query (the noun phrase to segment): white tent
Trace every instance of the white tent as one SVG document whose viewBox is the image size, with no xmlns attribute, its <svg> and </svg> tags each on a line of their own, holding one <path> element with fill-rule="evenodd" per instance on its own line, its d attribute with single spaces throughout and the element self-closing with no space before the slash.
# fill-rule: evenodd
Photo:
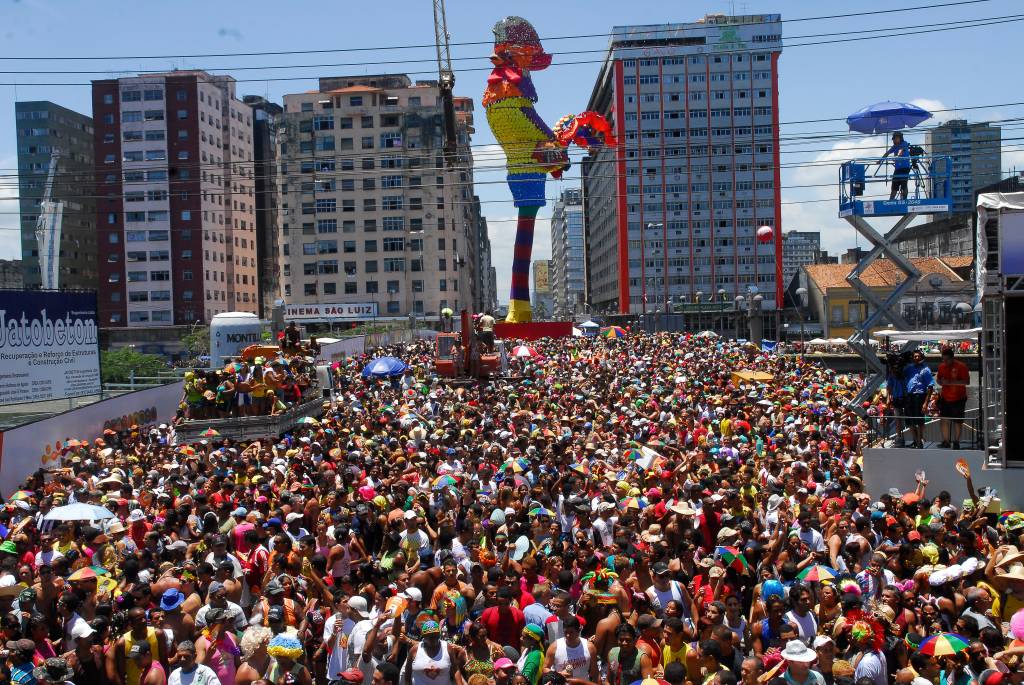
<svg viewBox="0 0 1024 685">
<path fill-rule="evenodd" d="M 716 338 L 721 337 L 717 333 L 711 330 L 705 330 L 696 334 L 694 337 L 709 338 Z"/>
<path fill-rule="evenodd" d="M 833 345 L 842 346 L 849 344 L 848 343 L 847 339 L 838 337 L 827 340 L 828 343 Z"/>
<path fill-rule="evenodd" d="M 818 346 L 827 345 L 831 343 L 828 339 L 818 338 L 813 338 L 805 344 L 808 346 Z"/>
<path fill-rule="evenodd" d="M 885 329 L 873 332 L 873 336 L 877 338 L 897 338 L 901 341 L 919 341 L 977 340 L 981 332 L 982 328 L 972 328 L 970 329 L 924 330 L 919 331 L 911 330 L 905 330 Z"/>
<path fill-rule="evenodd" d="M 588 329 L 592 328 L 595 329 L 599 329 L 600 325 L 595 322 L 591 320 L 589 320 L 579 325 L 579 328 L 584 329 Z"/>
</svg>

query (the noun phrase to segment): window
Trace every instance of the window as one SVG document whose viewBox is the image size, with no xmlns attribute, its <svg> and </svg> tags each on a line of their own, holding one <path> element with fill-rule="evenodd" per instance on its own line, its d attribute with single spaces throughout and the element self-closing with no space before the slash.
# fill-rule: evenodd
<svg viewBox="0 0 1024 685">
<path fill-rule="evenodd" d="M 364 264 L 364 268 L 365 272 L 370 273 L 376 273 L 378 270 L 378 262 L 375 260 L 367 260 Z"/>
<path fill-rule="evenodd" d="M 321 260 L 318 264 L 318 274 L 335 274 L 339 273 L 338 260 Z"/>
<path fill-rule="evenodd" d="M 103 123 L 107 125 L 112 125 L 114 122 L 114 114 L 110 113 L 103 115 Z"/>
<path fill-rule="evenodd" d="M 353 129 L 353 117 L 342 117 L 338 119 L 339 129 Z"/>
<path fill-rule="evenodd" d="M 150 271 L 150 277 L 152 281 L 170 281 L 170 271 Z"/>
<path fill-rule="evenodd" d="M 144 251 L 126 251 L 126 262 L 147 262 L 147 253 Z"/>
<path fill-rule="evenodd" d="M 146 179 L 149 181 L 166 181 L 168 177 L 166 170 L 152 170 L 147 172 L 146 173 Z"/>
<path fill-rule="evenodd" d="M 383 225 L 383 229 L 385 232 L 390 231 L 404 231 L 405 222 L 403 217 L 384 217 L 382 221 Z"/>
<path fill-rule="evenodd" d="M 151 230 L 147 232 L 147 239 L 150 241 L 169 241 L 169 230 Z"/>
<path fill-rule="evenodd" d="M 165 261 L 169 261 L 169 250 L 154 250 L 149 252 L 149 257 L 150 261 L 154 262 Z"/>
<path fill-rule="evenodd" d="M 372 128 L 374 125 L 374 117 L 371 115 L 365 115 L 361 117 L 361 128 Z"/>
<path fill-rule="evenodd" d="M 398 188 L 402 187 L 403 179 L 400 175 L 381 176 L 381 188 Z M 372 180 L 371 178 L 366 180 Z"/>
<path fill-rule="evenodd" d="M 127 278 L 128 282 L 144 282 L 148 280 L 148 272 L 144 271 L 129 271 L 127 274 Z"/>
<path fill-rule="evenodd" d="M 383 251 L 388 252 L 403 252 L 405 248 L 405 240 L 401 237 L 387 237 L 383 239 Z"/>
<path fill-rule="evenodd" d="M 349 105 L 352 107 L 361 107 L 363 104 L 363 100 L 362 96 L 350 96 L 349 101 Z"/>
<path fill-rule="evenodd" d="M 116 158 L 114 154 L 110 153 L 111 154 L 106 154 L 104 158 L 104 163 L 111 164 L 115 162 Z"/>
<path fill-rule="evenodd" d="M 318 131 L 325 130 L 333 130 L 335 127 L 335 121 L 332 115 L 316 115 L 313 120 L 313 128 Z"/>
<path fill-rule="evenodd" d="M 109 93 L 107 93 L 103 95 L 103 104 L 107 104 L 108 105 L 113 104 L 113 94 Z"/>
<path fill-rule="evenodd" d="M 122 90 L 121 95 L 121 102 L 134 102 L 141 101 L 142 97 L 141 91 L 137 90 Z"/>
<path fill-rule="evenodd" d="M 317 250 L 318 254 L 336 254 L 338 251 L 337 240 L 322 240 L 317 242 Z"/>
<path fill-rule="evenodd" d="M 364 240 L 364 252 L 370 253 L 371 252 L 377 252 L 377 240 Z"/>
<path fill-rule="evenodd" d="M 143 323 L 149 321 L 149 312 L 143 311 L 133 311 L 129 313 L 129 323 Z"/>
<path fill-rule="evenodd" d="M 336 283 L 331 282 L 327 282 L 323 284 L 323 288 L 324 294 L 332 295 L 336 293 Z"/>
<path fill-rule="evenodd" d="M 335 138 L 332 136 L 318 136 L 315 141 L 315 149 L 318 151 L 335 151 Z"/>
<path fill-rule="evenodd" d="M 337 211 L 336 203 L 336 199 L 332 198 L 325 198 L 323 199 L 317 199 L 315 205 L 317 213 L 333 212 Z"/>
<path fill-rule="evenodd" d="M 363 211 L 367 212 L 371 212 L 376 211 L 376 200 L 373 198 L 364 198 L 363 203 Z"/>
<path fill-rule="evenodd" d="M 178 160 L 188 160 L 190 156 L 188 151 L 184 150 L 180 150 L 182 151 L 179 151 L 177 156 Z"/>
<path fill-rule="evenodd" d="M 177 118 L 180 120 L 184 120 L 188 118 L 188 110 L 184 109 L 181 109 L 177 110 Z"/>
<path fill-rule="evenodd" d="M 343 251 L 346 253 L 356 253 L 356 241 L 352 240 L 343 241 Z"/>
<path fill-rule="evenodd" d="M 124 151 L 122 157 L 124 162 L 132 162 L 143 161 L 143 151 L 139 150 L 134 151 Z"/>
<path fill-rule="evenodd" d="M 317 221 L 317 233 L 337 233 L 338 228 L 336 219 L 321 219 Z"/>
<path fill-rule="evenodd" d="M 180 215 L 182 221 L 187 221 L 191 220 L 191 211 L 189 210 L 182 210 Z"/>
<path fill-rule="evenodd" d="M 169 220 L 169 212 L 165 210 L 158 210 L 156 211 L 149 211 L 147 214 L 147 221 L 150 222 L 166 221 Z"/>
<path fill-rule="evenodd" d="M 184 249 L 182 250 L 181 251 L 181 255 L 180 255 L 182 259 L 191 259 L 193 254 L 191 249 Z"/>
<path fill-rule="evenodd" d="M 147 150 L 145 153 L 145 161 L 161 161 L 166 159 L 166 150 Z"/>
<path fill-rule="evenodd" d="M 148 302 L 149 300 L 149 295 L 148 291 L 134 291 L 129 293 L 129 297 L 128 301 L 133 303 Z"/>
<path fill-rule="evenodd" d="M 357 282 L 346 281 L 344 285 L 344 293 L 349 295 L 353 294 L 357 294 L 358 290 L 357 289 Z"/>
<path fill-rule="evenodd" d="M 162 101 L 164 96 L 162 89 L 145 89 L 143 92 L 143 99 L 146 101 Z"/>
<path fill-rule="evenodd" d="M 405 260 L 401 258 L 389 258 L 384 260 L 384 272 L 405 272 Z"/>
<path fill-rule="evenodd" d="M 161 130 L 149 130 L 145 132 L 145 140 L 150 141 L 165 141 L 165 132 Z"/>
<path fill-rule="evenodd" d="M 176 93 L 176 101 L 187 101 L 187 91 L 183 89 L 179 89 Z"/>
<path fill-rule="evenodd" d="M 403 206 L 403 200 L 402 196 L 382 196 L 382 209 L 385 211 L 393 211 L 402 210 Z"/>
<path fill-rule="evenodd" d="M 374 141 L 372 136 L 361 137 L 361 149 L 374 149 Z"/>
<path fill-rule="evenodd" d="M 316 287 L 316 283 L 305 283 L 303 289 L 305 295 L 310 296 L 314 296 L 317 294 Z"/>
<path fill-rule="evenodd" d="M 163 121 L 165 117 L 164 116 L 164 110 L 158 109 L 152 110 L 146 110 L 144 116 L 145 121 Z"/>
</svg>

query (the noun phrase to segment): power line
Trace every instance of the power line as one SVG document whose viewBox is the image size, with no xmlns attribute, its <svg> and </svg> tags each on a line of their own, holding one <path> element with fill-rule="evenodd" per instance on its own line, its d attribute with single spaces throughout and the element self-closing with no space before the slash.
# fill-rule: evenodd
<svg viewBox="0 0 1024 685">
<path fill-rule="evenodd" d="M 367 47 L 334 48 L 303 50 L 263 50 L 255 52 L 213 52 L 190 54 L 71 56 L 38 55 L 30 56 L 0 56 L 0 60 L 77 61 L 103 59 L 194 59 L 212 57 L 246 57 L 297 54 L 326 54 L 348 52 L 363 52 L 426 49 L 436 49 L 435 43 L 426 43 L 418 45 L 414 44 Z M 949 2 L 836 14 L 829 14 L 778 19 L 781 24 L 795 24 L 803 22 L 818 22 L 822 20 L 897 13 L 985 3 L 993 0 L 958 0 Z M 563 36 L 550 36 L 540 39 L 545 41 L 568 40 L 591 38 L 613 38 L 619 34 L 611 33 L 598 33 Z M 451 42 L 454 47 L 470 45 L 494 45 L 494 40 Z M 654 29 L 644 34 L 675 33 L 673 29 Z M 763 22 L 750 22 L 727 25 L 731 27 L 759 25 Z M 707 25 L 708 29 L 719 28 L 720 25 Z"/>
<path fill-rule="evenodd" d="M 435 63 L 436 57 L 427 58 L 331 63 L 219 67 L 213 68 L 221 75 L 226 75 L 230 72 L 272 70 L 378 66 L 385 65 Z M 17 75 L 94 74 L 135 73 L 135 69 L 102 68 L 89 70 L 0 70 L 0 74 L 13 74 Z M 951 27 L 955 24 L 970 24 L 981 22 L 1011 19 L 1024 19 L 1024 13 L 999 16 L 901 26 L 901 32 L 913 29 L 939 27 Z M 788 36 L 785 40 L 795 40 L 893 31 L 892 26 L 878 28 Z M 557 55 L 594 54 L 607 52 L 607 47 L 597 49 L 558 51 Z M 454 58 L 452 62 L 461 62 L 491 60 L 491 55 L 479 55 Z"/>
<path fill-rule="evenodd" d="M 972 23 L 962 23 L 962 25 L 911 31 L 897 30 L 896 32 L 871 36 L 863 36 L 801 43 L 785 44 L 780 49 L 853 42 L 886 38 L 904 38 L 910 35 L 918 35 L 972 28 L 1024 21 L 1024 15 L 1006 15 L 1014 18 L 989 21 L 964 20 Z M 74 86 L 91 86 L 92 82 L 0 82 L 0 86 L 34 87 L 49 86 L 67 87 Z M 235 82 L 268 82 L 301 81 L 319 79 L 319 76 L 302 76 L 300 77 L 273 77 L 242 79 L 234 79 Z M 581 60 L 579 61 L 555 62 L 553 66 L 563 66 L 589 64 L 603 64 L 607 60 Z M 468 67 L 455 70 L 461 73 L 472 71 L 489 71 L 494 67 Z M 406 72 L 406 76 L 437 75 L 432 71 Z M 717 54 L 732 54 L 732 51 L 724 51 Z M 227 74 L 211 74 L 215 76 L 224 76 Z M 122 57 L 119 59 L 132 59 L 129 57 Z"/>
</svg>

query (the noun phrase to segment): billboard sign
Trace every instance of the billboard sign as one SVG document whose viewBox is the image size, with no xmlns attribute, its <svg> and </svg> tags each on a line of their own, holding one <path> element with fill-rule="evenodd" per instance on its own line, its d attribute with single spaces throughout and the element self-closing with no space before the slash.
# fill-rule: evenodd
<svg viewBox="0 0 1024 685">
<path fill-rule="evenodd" d="M 82 292 L 16 291 L 0 291 L 0 403 L 13 404 L 69 398 L 101 393 L 96 294 Z"/>
<path fill-rule="evenodd" d="M 377 302 L 367 303 L 325 303 L 303 304 L 285 304 L 284 320 L 297 322 L 308 321 L 353 320 L 362 320 L 378 317 Z"/>
</svg>

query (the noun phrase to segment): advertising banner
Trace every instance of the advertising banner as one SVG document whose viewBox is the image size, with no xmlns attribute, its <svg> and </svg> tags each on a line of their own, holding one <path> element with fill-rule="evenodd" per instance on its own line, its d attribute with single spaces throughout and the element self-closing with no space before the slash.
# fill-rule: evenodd
<svg viewBox="0 0 1024 685">
<path fill-rule="evenodd" d="M 304 304 L 286 304 L 284 315 L 286 321 L 309 322 L 339 320 L 362 320 L 374 318 L 378 316 L 377 302 L 367 303 L 326 303 Z"/>
<path fill-rule="evenodd" d="M 108 428 L 117 431 L 136 425 L 141 426 L 171 422 L 176 413 L 183 389 L 182 381 L 129 393 L 81 407 L 15 428 L 0 433 L 0 495 L 9 496 L 28 475 L 41 468 L 51 468 L 59 465 L 61 449 L 67 439 L 94 440 Z"/>
<path fill-rule="evenodd" d="M 79 292 L 18 291 L 0 291 L 0 403 L 11 404 L 69 398 L 100 393 L 100 382 L 96 294 Z"/>
</svg>

